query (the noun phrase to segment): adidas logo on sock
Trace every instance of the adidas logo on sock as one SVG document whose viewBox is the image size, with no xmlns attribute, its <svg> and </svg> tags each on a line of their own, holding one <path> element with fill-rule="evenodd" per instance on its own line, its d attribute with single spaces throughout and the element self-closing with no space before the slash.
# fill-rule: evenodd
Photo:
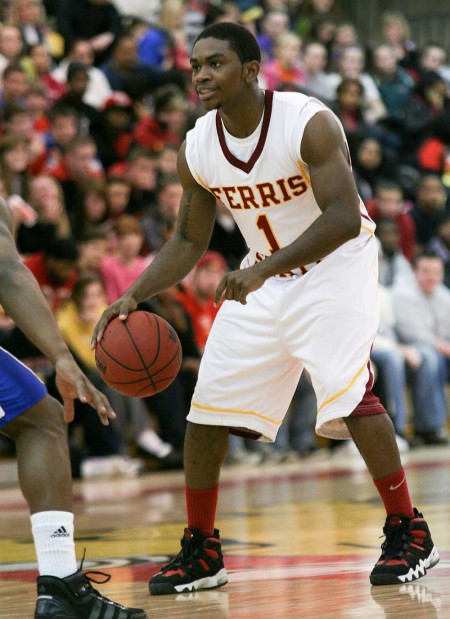
<svg viewBox="0 0 450 619">
<path fill-rule="evenodd" d="M 70 535 L 67 531 L 63 525 L 62 527 L 58 528 L 51 536 L 51 538 L 66 537 L 70 537 Z"/>
</svg>

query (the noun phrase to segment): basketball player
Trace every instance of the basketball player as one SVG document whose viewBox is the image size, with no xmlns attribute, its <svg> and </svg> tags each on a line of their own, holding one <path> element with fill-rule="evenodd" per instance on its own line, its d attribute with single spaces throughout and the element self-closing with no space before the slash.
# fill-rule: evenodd
<svg viewBox="0 0 450 619">
<path fill-rule="evenodd" d="M 64 416 L 67 422 L 73 419 L 75 397 L 92 405 L 106 426 L 115 416 L 105 396 L 96 390 L 80 370 L 60 335 L 50 309 L 35 279 L 21 261 L 13 241 L 11 212 L 5 202 L 0 199 L 0 304 L 26 335 L 55 366 L 57 386 L 64 402 L 64 412 L 60 403 L 50 396 L 41 382 L 31 371 L 6 351 L 0 347 L 0 431 L 15 441 L 17 455 L 20 486 L 31 512 L 31 522 L 40 575 L 37 580 L 38 597 L 34 616 L 38 619 L 62 618 L 83 619 L 98 617 L 113 617 L 117 619 L 146 619 L 146 613 L 139 609 L 126 608 L 105 598 L 91 586 L 89 577 L 77 568 L 75 553 L 70 461 Z"/>
<path fill-rule="evenodd" d="M 377 249 L 374 237 L 374 225 L 355 189 L 344 132 L 337 118 L 318 100 L 296 93 L 261 92 L 257 82 L 261 53 L 254 38 L 244 27 L 222 22 L 206 29 L 197 38 L 191 58 L 193 84 L 208 114 L 199 119 L 179 152 L 178 171 L 184 190 L 176 233 L 140 278 L 103 315 L 94 332 L 93 346 L 99 340 L 108 321 L 118 314 L 123 320 L 140 302 L 181 280 L 206 250 L 214 221 L 216 199 L 230 209 L 250 249 L 239 270 L 225 274 L 218 287 L 215 301 L 225 300 L 213 325 L 203 357 L 189 415 L 185 446 L 187 521 L 180 554 L 149 581 L 151 594 L 161 594 L 216 587 L 227 582 L 218 532 L 214 527 L 220 468 L 226 454 L 229 432 L 241 432 L 263 441 L 274 441 L 304 366 L 309 372 L 318 399 L 317 434 L 338 439 L 353 438 L 364 458 L 387 511 L 381 557 L 371 573 L 371 584 L 392 584 L 416 580 L 440 560 L 422 515 L 412 506 L 391 420 L 371 389 L 373 381 L 369 358 L 378 323 L 377 294 Z"/>
</svg>

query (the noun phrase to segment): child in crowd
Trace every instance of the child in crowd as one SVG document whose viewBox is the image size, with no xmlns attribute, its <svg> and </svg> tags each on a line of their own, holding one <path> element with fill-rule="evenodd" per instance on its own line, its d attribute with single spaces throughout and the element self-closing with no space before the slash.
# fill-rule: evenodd
<svg viewBox="0 0 450 619">
<path fill-rule="evenodd" d="M 108 303 L 115 301 L 137 278 L 145 269 L 147 265 L 147 261 L 139 255 L 144 241 L 144 237 L 141 225 L 138 219 L 130 215 L 124 215 L 118 219 L 114 229 L 116 240 L 116 245 L 114 253 L 105 257 L 102 262 L 101 271 L 107 294 Z"/>
</svg>

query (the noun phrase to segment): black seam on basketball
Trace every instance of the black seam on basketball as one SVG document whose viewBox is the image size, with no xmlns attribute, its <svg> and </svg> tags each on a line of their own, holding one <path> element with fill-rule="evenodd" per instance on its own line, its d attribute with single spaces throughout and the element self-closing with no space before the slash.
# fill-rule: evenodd
<svg viewBox="0 0 450 619">
<path fill-rule="evenodd" d="M 119 366 L 124 369 L 130 372 L 140 372 L 147 369 L 145 366 L 135 369 L 136 368 L 131 368 L 125 365 L 119 361 L 114 357 L 112 355 L 108 350 L 104 348 L 103 344 L 100 341 L 100 347 L 105 354 Z"/>
<path fill-rule="evenodd" d="M 146 373 L 152 384 L 153 388 L 155 388 L 155 385 L 152 376 L 145 365 L 145 362 L 138 347 L 128 326 L 124 320 L 124 325 L 129 337 L 138 356 L 141 362 L 143 367 L 142 368 Z M 159 351 L 159 328 L 158 330 L 158 350 L 157 355 Z"/>
<path fill-rule="evenodd" d="M 157 384 L 168 381 L 167 388 L 176 377 L 178 375 L 176 374 L 169 377 L 162 378 L 156 381 L 155 380 L 155 385 L 159 385 Z M 134 394 L 134 397 L 138 397 L 140 393 L 146 389 L 146 387 L 142 387 L 141 389 Z M 154 395 L 160 392 L 155 390 L 155 393 L 151 395 Z"/>
<path fill-rule="evenodd" d="M 176 351 L 170 360 L 162 367 L 151 375 L 154 377 L 157 376 L 157 375 L 168 367 L 179 354 L 180 350 L 180 344 L 179 344 Z"/>
<path fill-rule="evenodd" d="M 154 314 L 151 314 L 151 316 L 155 322 L 158 336 L 157 345 L 157 347 L 153 361 L 147 366 L 144 366 L 146 370 L 151 368 L 151 367 L 157 360 L 159 355 L 160 349 L 161 339 L 160 326 L 159 322 Z M 146 314 L 147 321 L 150 322 L 150 316 Z"/>
<path fill-rule="evenodd" d="M 136 379 L 137 380 L 123 381 L 117 381 L 110 380 L 108 377 L 108 384 L 113 385 L 134 385 L 144 382 L 142 381 L 147 381 L 148 377 L 144 375 L 144 377 Z M 151 381 L 155 383 L 156 385 L 158 381 Z M 164 379 L 160 379 L 160 381 L 162 380 Z"/>
<path fill-rule="evenodd" d="M 132 394 L 126 393 L 132 397 L 139 397 L 142 392 L 146 390 L 151 386 L 154 392 L 143 397 L 150 397 L 158 392 L 157 385 L 168 381 L 167 388 L 176 377 L 178 373 L 171 376 L 162 378 L 156 381 L 151 385 L 146 384 Z M 140 382 L 147 380 L 145 376 L 144 378 L 134 381 L 121 382 L 115 381 L 108 381 L 108 383 L 111 387 L 116 388 L 126 385 L 135 385 L 138 387 Z"/>
</svg>

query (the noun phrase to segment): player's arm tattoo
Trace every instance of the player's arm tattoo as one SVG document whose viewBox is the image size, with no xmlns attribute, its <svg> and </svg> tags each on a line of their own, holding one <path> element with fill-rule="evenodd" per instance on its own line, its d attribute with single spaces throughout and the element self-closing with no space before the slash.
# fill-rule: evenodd
<svg viewBox="0 0 450 619">
<path fill-rule="evenodd" d="M 185 191 L 183 195 L 183 201 L 181 207 L 180 232 L 183 238 L 186 238 L 189 224 L 191 203 L 192 201 L 192 191 Z"/>
</svg>

